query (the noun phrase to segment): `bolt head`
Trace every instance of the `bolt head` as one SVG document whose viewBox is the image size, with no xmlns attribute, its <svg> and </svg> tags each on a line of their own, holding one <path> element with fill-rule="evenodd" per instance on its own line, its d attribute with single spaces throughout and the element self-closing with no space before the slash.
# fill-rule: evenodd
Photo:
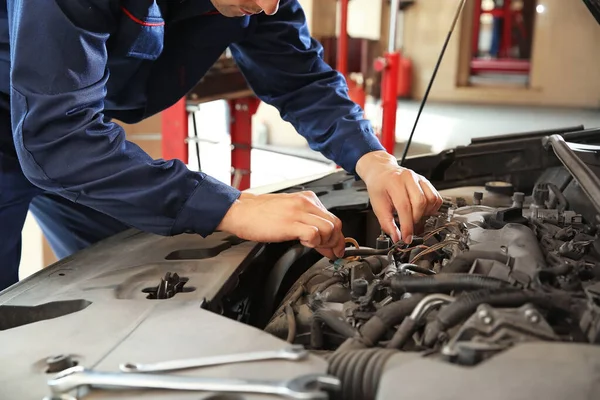
<svg viewBox="0 0 600 400">
<path fill-rule="evenodd" d="M 534 310 L 532 309 L 528 309 L 525 311 L 525 315 L 528 320 L 532 323 L 537 323 L 540 321 L 540 317 L 538 313 Z"/>
</svg>

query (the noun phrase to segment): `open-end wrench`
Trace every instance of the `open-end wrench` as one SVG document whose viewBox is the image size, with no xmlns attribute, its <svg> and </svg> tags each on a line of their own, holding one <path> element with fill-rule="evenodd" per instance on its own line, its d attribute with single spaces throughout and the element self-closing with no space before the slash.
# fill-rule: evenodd
<svg viewBox="0 0 600 400">
<path fill-rule="evenodd" d="M 282 349 L 262 351 L 257 352 L 237 353 L 190 359 L 184 359 L 145 364 L 137 363 L 125 363 L 120 365 L 121 372 L 135 372 L 139 373 L 146 372 L 162 372 L 228 364 L 277 359 L 296 361 L 307 357 L 308 353 L 301 345 L 293 345 Z"/>
<path fill-rule="evenodd" d="M 54 396 L 60 396 L 82 386 L 97 388 L 124 389 L 156 389 L 190 391 L 202 391 L 220 393 L 248 393 L 277 395 L 292 399 L 307 400 L 324 400 L 329 399 L 328 391 L 339 390 L 341 383 L 339 379 L 333 376 L 324 374 L 313 374 L 305 375 L 289 380 L 278 381 L 196 377 L 168 375 L 102 372 L 87 370 L 81 366 L 76 366 L 63 371 L 47 382 Z"/>
</svg>

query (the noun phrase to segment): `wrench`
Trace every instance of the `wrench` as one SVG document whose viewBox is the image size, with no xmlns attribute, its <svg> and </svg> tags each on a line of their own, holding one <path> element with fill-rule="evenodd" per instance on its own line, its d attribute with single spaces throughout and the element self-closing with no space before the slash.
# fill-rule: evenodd
<svg viewBox="0 0 600 400">
<path fill-rule="evenodd" d="M 123 372 L 136 372 L 140 373 L 145 372 L 160 372 L 186 369 L 237 363 L 277 359 L 296 361 L 307 357 L 308 353 L 301 345 L 294 345 L 278 350 L 254 352 L 221 355 L 191 359 L 176 360 L 145 364 L 135 363 L 128 363 L 120 364 L 120 370 Z"/>
<path fill-rule="evenodd" d="M 81 366 L 76 366 L 61 372 L 47 382 L 55 399 L 81 386 L 132 389 L 160 389 L 190 391 L 204 391 L 220 393 L 249 393 L 279 395 L 290 399 L 309 400 L 329 400 L 329 394 L 324 390 L 338 390 L 342 382 L 334 376 L 322 374 L 308 374 L 289 380 L 277 381 L 195 377 L 167 375 L 103 372 L 88 370 Z"/>
</svg>

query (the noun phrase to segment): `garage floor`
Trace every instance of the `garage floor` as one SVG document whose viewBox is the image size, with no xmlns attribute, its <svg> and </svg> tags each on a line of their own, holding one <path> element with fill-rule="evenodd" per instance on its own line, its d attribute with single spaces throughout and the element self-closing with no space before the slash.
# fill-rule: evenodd
<svg viewBox="0 0 600 400">
<path fill-rule="evenodd" d="M 586 128 L 600 127 L 600 110 L 581 110 L 523 107 L 499 107 L 472 105 L 442 104 L 428 104 L 424 110 L 411 147 L 411 154 L 420 154 L 430 152 L 438 152 L 451 147 L 468 144 L 471 138 L 571 126 L 583 124 Z M 263 146 L 277 152 L 255 149 L 252 154 L 253 171 L 251 180 L 253 187 L 267 185 L 333 170 L 336 166 L 310 149 L 295 137 L 291 137 L 289 141 L 292 145 Z M 200 146 L 201 164 L 205 172 L 229 184 L 230 162 L 230 143 L 225 120 L 225 104 L 220 102 L 203 105 L 198 115 L 201 128 L 200 137 L 204 140 Z M 24 278 L 43 266 L 42 255 L 41 234 L 34 220 L 29 215 L 23 234 L 24 241 L 21 274 Z M 404 142 L 408 137 L 419 107 L 418 103 L 404 101 L 399 104 L 397 137 L 398 145 L 396 153 L 401 154 Z M 289 125 L 276 121 L 269 126 L 271 131 L 268 135 L 259 128 L 255 134 L 258 142 L 264 142 L 266 137 L 278 131 L 278 126 L 289 131 Z M 367 115 L 375 121 L 377 118 L 377 107 L 370 105 L 367 109 Z M 197 168 L 194 149 L 190 144 L 191 168 Z M 299 158 L 284 154 L 294 152 L 307 158 Z"/>
</svg>

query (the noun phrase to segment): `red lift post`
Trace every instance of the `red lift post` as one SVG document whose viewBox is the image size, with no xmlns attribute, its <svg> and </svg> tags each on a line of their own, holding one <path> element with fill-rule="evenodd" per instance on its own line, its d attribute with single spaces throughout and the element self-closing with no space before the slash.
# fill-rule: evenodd
<svg viewBox="0 0 600 400">
<path fill-rule="evenodd" d="M 248 85 L 232 58 L 223 55 L 208 72 L 205 79 L 201 80 L 187 95 L 172 106 L 162 112 L 162 158 L 167 159 L 178 159 L 187 164 L 189 160 L 188 142 L 200 139 L 196 135 L 189 137 L 189 113 L 194 112 L 199 104 L 205 103 L 217 100 L 224 100 L 228 103 L 229 121 L 229 128 L 231 140 L 231 185 L 241 190 L 249 189 L 250 185 L 252 139 L 252 117 L 256 112 L 260 103 Z"/>
<path fill-rule="evenodd" d="M 231 156 L 231 185 L 241 190 L 249 189 L 250 185 L 252 138 L 252 117 L 257 111 L 260 102 L 256 97 L 248 96 L 227 100 L 229 108 L 230 118 Z M 188 123 L 187 98 L 183 98 L 162 113 L 162 155 L 164 159 L 178 159 L 187 164 L 189 160 L 188 141 L 190 141 Z"/>
<path fill-rule="evenodd" d="M 398 87 L 401 57 L 399 52 L 396 48 L 396 37 L 397 19 L 400 6 L 400 0 L 391 0 L 388 48 L 386 53 L 375 61 L 375 66 L 376 70 L 382 73 L 381 90 L 382 116 L 381 141 L 384 147 L 388 153 L 394 154 L 396 141 L 396 121 L 398 101 Z"/>
<path fill-rule="evenodd" d="M 243 190 L 250 188 L 251 159 L 252 141 L 252 117 L 256 112 L 260 104 L 260 100 L 255 97 L 246 97 L 228 101 L 230 113 L 231 158 L 231 185 L 236 188 Z"/>
</svg>

